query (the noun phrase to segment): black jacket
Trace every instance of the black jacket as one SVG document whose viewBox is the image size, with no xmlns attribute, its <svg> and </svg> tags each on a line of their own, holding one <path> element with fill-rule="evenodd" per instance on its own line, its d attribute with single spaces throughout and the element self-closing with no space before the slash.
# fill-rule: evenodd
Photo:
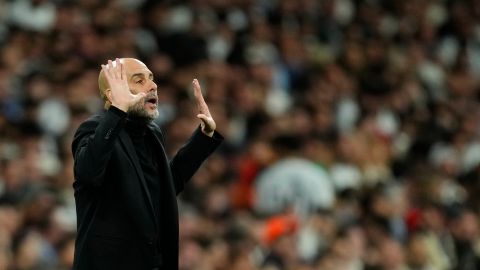
<svg viewBox="0 0 480 270">
<path fill-rule="evenodd" d="M 178 213 L 176 197 L 184 188 L 185 183 L 189 180 L 202 163 L 218 146 L 223 139 L 216 131 L 212 139 L 197 129 L 188 142 L 179 151 L 171 161 L 166 158 L 164 136 L 156 125 L 148 124 L 147 132 L 154 137 L 155 144 L 151 146 L 158 153 L 159 179 L 162 183 L 160 213 L 154 213 L 148 188 L 143 175 L 139 161 L 131 140 L 125 129 L 126 114 L 114 107 L 100 115 L 94 116 L 82 123 L 76 132 L 72 145 L 72 152 L 74 156 L 74 170 L 75 180 L 74 184 L 77 218 L 77 236 L 75 246 L 74 270 L 109 269 L 152 269 L 156 267 L 163 269 L 178 269 Z"/>
</svg>

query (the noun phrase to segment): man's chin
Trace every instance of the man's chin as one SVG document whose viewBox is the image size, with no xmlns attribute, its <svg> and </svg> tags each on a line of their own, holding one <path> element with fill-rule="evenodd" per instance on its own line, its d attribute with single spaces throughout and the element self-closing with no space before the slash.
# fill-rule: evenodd
<svg viewBox="0 0 480 270">
<path fill-rule="evenodd" d="M 134 111 L 129 111 L 128 114 L 129 118 L 132 119 L 147 121 L 152 121 L 157 118 L 159 114 L 158 111 L 148 111 L 146 110 L 142 111 L 138 111 L 132 110 Z"/>
<path fill-rule="evenodd" d="M 158 111 L 155 111 L 149 114 L 149 119 L 152 120 L 156 119 L 159 115 Z"/>
<path fill-rule="evenodd" d="M 156 106 L 152 109 L 148 108 L 145 110 L 146 115 L 148 115 L 148 117 L 152 120 L 153 120 L 159 116 L 159 113 Z"/>
</svg>

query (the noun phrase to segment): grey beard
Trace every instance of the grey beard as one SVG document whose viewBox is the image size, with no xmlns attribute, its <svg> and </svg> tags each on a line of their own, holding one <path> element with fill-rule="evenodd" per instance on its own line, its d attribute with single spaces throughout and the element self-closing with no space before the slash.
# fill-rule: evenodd
<svg viewBox="0 0 480 270">
<path fill-rule="evenodd" d="M 156 111 L 152 114 L 148 114 L 150 113 L 145 109 L 145 99 L 140 99 L 137 103 L 133 104 L 128 110 L 128 114 L 129 118 L 134 119 L 134 118 L 146 120 L 144 121 L 152 121 L 156 118 L 158 117 L 158 111 Z"/>
</svg>

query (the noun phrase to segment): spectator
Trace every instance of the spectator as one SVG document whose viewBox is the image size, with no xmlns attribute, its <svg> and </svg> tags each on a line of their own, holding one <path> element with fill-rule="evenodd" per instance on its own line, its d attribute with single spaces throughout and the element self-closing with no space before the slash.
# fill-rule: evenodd
<svg viewBox="0 0 480 270">
<path fill-rule="evenodd" d="M 328 175 L 323 169 L 312 162 L 296 156 L 303 139 L 292 136 L 284 136 L 280 135 L 272 141 L 272 147 L 277 153 L 276 161 L 264 170 L 255 181 L 256 183 L 256 200 L 255 209 L 261 214 L 268 215 L 281 213 L 291 206 L 302 218 L 310 214 L 317 209 L 328 209 L 332 207 L 334 203 L 335 197 L 334 191 Z"/>
<path fill-rule="evenodd" d="M 226 140 L 221 150 L 201 167 L 180 199 L 180 231 L 181 269 L 293 269 L 297 270 L 330 269 L 477 269 L 479 217 L 480 177 L 479 48 L 480 4 L 479 0 L 379 1 L 329 0 L 227 1 L 205 0 L 186 1 L 0 0 L 0 269 L 33 268 L 70 269 L 76 221 L 72 190 L 72 161 L 69 147 L 74 132 L 82 121 L 102 108 L 96 83 L 100 63 L 115 56 L 139 58 L 150 67 L 158 84 L 159 125 L 167 128 L 168 153 L 175 153 L 196 125 L 187 83 L 196 74 L 204 87 L 204 95 Z M 294 208 L 296 227 L 267 245 L 263 234 L 271 221 Z M 264 264 L 275 252 L 289 255 L 284 264 Z M 296 139 L 289 142 L 276 140 L 282 133 Z"/>
</svg>

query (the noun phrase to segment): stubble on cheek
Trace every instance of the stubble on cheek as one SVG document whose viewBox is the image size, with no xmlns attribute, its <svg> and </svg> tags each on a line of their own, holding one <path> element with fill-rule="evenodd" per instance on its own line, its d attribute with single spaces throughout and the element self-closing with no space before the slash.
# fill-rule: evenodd
<svg viewBox="0 0 480 270">
<path fill-rule="evenodd" d="M 134 117 L 143 118 L 147 119 L 148 120 L 152 120 L 158 117 L 158 110 L 154 110 L 154 111 L 150 113 L 148 109 L 145 108 L 146 103 L 146 99 L 142 98 L 128 109 L 128 114 Z"/>
</svg>

